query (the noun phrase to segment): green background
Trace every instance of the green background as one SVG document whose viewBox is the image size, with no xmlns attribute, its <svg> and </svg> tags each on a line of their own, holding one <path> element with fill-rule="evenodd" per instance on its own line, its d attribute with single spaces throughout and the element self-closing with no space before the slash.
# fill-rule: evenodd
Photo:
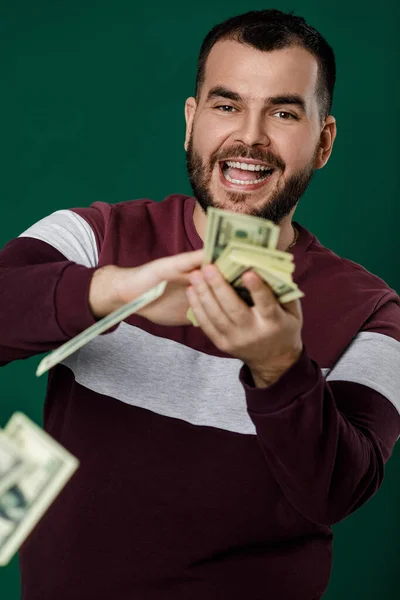
<svg viewBox="0 0 400 600">
<path fill-rule="evenodd" d="M 255 2 L 205 0 L 194 4 L 156 0 L 150 3 L 87 1 L 3 1 L 0 6 L 1 118 L 1 192 L 0 247 L 43 216 L 62 208 L 86 206 L 95 201 L 117 202 L 146 196 L 159 201 L 172 192 L 192 194 L 185 170 L 183 106 L 186 98 L 194 92 L 197 53 L 208 30 L 219 21 L 253 9 L 274 8 L 293 10 L 320 31 L 334 48 L 337 57 L 338 79 L 332 112 L 338 121 L 338 135 L 329 165 L 317 173 L 294 218 L 314 233 L 322 243 L 341 255 L 358 262 L 400 291 L 400 259 L 396 242 L 399 198 L 397 141 L 399 136 L 398 25 L 400 14 L 398 2 L 385 0 L 378 3 L 340 0 L 327 4 L 307 0 L 291 3 L 277 1 L 271 5 Z M 359 511 L 335 527 L 334 560 L 331 581 L 325 599 L 398 599 L 396 584 L 399 561 L 400 485 L 395 472 L 400 465 L 400 448 L 396 447 L 380 492 Z M 0 372 L 0 425 L 4 425 L 14 411 L 19 409 L 41 424 L 46 380 L 34 377 L 40 356 L 3 367 Z M 1 598 L 15 600 L 20 597 L 18 562 L 16 558 L 0 572 Z"/>
</svg>

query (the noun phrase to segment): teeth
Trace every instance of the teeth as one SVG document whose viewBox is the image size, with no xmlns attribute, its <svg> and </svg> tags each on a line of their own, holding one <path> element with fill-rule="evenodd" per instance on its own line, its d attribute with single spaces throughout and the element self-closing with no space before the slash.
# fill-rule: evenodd
<svg viewBox="0 0 400 600">
<path fill-rule="evenodd" d="M 226 165 L 230 167 L 244 170 L 255 171 L 261 171 L 270 170 L 270 168 L 265 166 L 252 164 L 236 162 L 232 161 L 226 161 Z"/>
<path fill-rule="evenodd" d="M 253 185 L 264 181 L 268 178 L 270 174 L 268 174 L 262 178 L 250 181 L 239 180 L 231 178 L 228 174 L 224 173 L 224 177 L 230 182 L 235 184 L 248 185 Z"/>
</svg>

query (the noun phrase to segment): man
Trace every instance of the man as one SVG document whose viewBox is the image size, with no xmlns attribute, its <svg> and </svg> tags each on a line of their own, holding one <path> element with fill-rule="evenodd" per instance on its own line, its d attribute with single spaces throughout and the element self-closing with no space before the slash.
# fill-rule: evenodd
<svg viewBox="0 0 400 600">
<path fill-rule="evenodd" d="M 169 282 L 164 295 L 54 368 L 50 373 L 44 415 L 46 429 L 81 461 L 82 465 L 21 548 L 23 600 L 84 598 L 130 600 L 228 599 L 315 600 L 323 596 L 331 569 L 331 526 L 364 504 L 380 487 L 385 464 L 400 433 L 399 402 L 400 313 L 398 296 L 381 279 L 329 250 L 291 217 L 315 170 L 323 167 L 330 157 L 336 133 L 335 119 L 330 114 L 335 77 L 335 56 L 326 41 L 301 18 L 274 10 L 243 14 L 215 27 L 206 37 L 200 52 L 196 94 L 185 105 L 187 165 L 195 197 L 172 194 L 159 203 L 146 199 L 112 205 L 98 202 L 87 208 L 56 211 L 7 244 L 0 255 L 3 283 L 0 310 L 2 364 L 57 347 L 108 313 L 165 279 Z M 267 285 L 250 271 L 245 279 L 255 306 L 246 305 L 212 267 L 201 268 L 207 209 L 209 205 L 271 219 L 281 227 L 278 248 L 294 253 L 295 279 L 306 297 L 281 306 Z M 192 328 L 185 315 L 190 304 L 200 326 Z"/>
</svg>

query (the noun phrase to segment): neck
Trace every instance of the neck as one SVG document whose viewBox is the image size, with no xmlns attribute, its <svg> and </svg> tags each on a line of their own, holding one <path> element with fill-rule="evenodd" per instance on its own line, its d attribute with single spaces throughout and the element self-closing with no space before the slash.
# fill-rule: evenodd
<svg viewBox="0 0 400 600">
<path fill-rule="evenodd" d="M 288 216 L 284 218 L 280 224 L 280 233 L 277 245 L 277 249 L 285 252 L 295 239 L 295 231 L 292 225 L 293 210 Z M 204 244 L 207 224 L 207 217 L 200 205 L 196 202 L 193 215 L 193 221 L 198 234 Z"/>
</svg>

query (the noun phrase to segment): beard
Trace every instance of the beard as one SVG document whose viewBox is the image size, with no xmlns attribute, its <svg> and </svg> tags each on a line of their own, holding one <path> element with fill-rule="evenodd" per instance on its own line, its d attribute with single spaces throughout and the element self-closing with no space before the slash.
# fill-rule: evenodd
<svg viewBox="0 0 400 600">
<path fill-rule="evenodd" d="M 187 170 L 194 195 L 205 214 L 208 207 L 212 207 L 224 209 L 224 205 L 218 202 L 212 195 L 210 187 L 213 170 L 217 162 L 225 159 L 242 157 L 262 161 L 275 168 L 279 169 L 283 172 L 286 166 L 284 162 L 269 151 L 263 151 L 256 147 L 236 146 L 219 153 L 213 153 L 208 164 L 203 164 L 201 157 L 194 148 L 193 141 L 193 136 L 190 136 L 186 158 Z M 299 200 L 306 190 L 313 176 L 315 160 L 319 147 L 317 145 L 313 156 L 308 165 L 295 173 L 288 179 L 282 190 L 275 190 L 265 204 L 259 207 L 249 207 L 248 202 L 251 192 L 243 193 L 239 191 L 227 191 L 231 203 L 233 212 L 243 213 L 270 220 L 277 225 L 295 208 Z M 258 194 L 259 190 L 253 193 Z"/>
</svg>

